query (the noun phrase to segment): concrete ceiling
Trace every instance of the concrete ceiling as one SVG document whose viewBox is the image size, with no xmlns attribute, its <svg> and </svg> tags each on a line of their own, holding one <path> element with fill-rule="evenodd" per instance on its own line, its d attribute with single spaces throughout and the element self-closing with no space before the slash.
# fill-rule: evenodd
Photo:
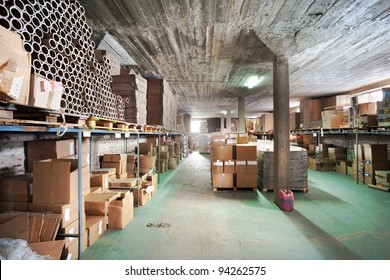
<svg viewBox="0 0 390 280">
<path fill-rule="evenodd" d="M 246 106 L 247 116 L 272 110 L 272 62 L 275 55 L 284 55 L 289 58 L 290 80 L 290 98 L 322 96 L 345 92 L 390 78 L 390 0 L 276 0 L 272 1 L 256 0 L 78 0 L 85 8 L 88 22 L 94 31 L 94 40 L 98 42 L 108 31 L 127 51 L 137 64 L 137 68 L 145 77 L 152 76 L 162 77 L 169 82 L 178 99 L 179 109 L 194 116 L 210 116 L 220 114 L 223 110 L 230 109 L 237 110 L 237 96 L 246 96 Z M 262 77 L 260 85 L 250 89 L 244 86 L 247 78 L 254 75 Z"/>
</svg>

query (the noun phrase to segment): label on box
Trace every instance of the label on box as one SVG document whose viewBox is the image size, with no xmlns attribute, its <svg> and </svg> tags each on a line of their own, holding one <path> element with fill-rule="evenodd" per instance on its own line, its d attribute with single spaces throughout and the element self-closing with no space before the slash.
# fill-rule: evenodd
<svg viewBox="0 0 390 280">
<path fill-rule="evenodd" d="M 83 137 L 89 137 L 87 138 L 91 137 L 91 131 L 89 130 L 83 130 Z"/>
<path fill-rule="evenodd" d="M 86 157 L 86 161 L 89 166 L 90 164 L 90 154 L 88 153 Z"/>
<path fill-rule="evenodd" d="M 236 161 L 236 165 L 246 165 L 246 161 Z"/>
<path fill-rule="evenodd" d="M 64 212 L 64 221 L 65 223 L 70 220 L 70 208 L 66 208 Z"/>
<path fill-rule="evenodd" d="M 226 165 L 230 166 L 234 166 L 235 162 L 234 164 L 234 161 L 226 161 L 225 164 Z"/>
<path fill-rule="evenodd" d="M 102 220 L 99 221 L 99 225 L 98 234 L 101 235 L 102 233 L 102 228 L 103 224 Z"/>
<path fill-rule="evenodd" d="M 109 181 L 107 176 L 105 176 L 104 179 L 103 187 L 106 189 L 110 188 L 109 187 Z"/>
<path fill-rule="evenodd" d="M 221 161 L 216 161 L 212 163 L 214 164 L 212 165 L 217 166 L 223 166 L 223 162 Z"/>
<path fill-rule="evenodd" d="M 245 134 L 241 134 L 240 132 L 239 137 L 244 137 L 248 136 L 248 135 L 244 133 Z"/>
<path fill-rule="evenodd" d="M 69 230 L 69 234 L 74 234 L 74 228 L 72 228 Z M 69 242 L 73 242 L 71 241 L 75 238 L 72 237 L 70 237 L 68 238 Z"/>
<path fill-rule="evenodd" d="M 72 253 L 69 253 L 67 256 L 66 260 L 72 260 Z"/>
<path fill-rule="evenodd" d="M 125 138 L 129 138 L 130 137 L 130 133 L 129 132 L 125 132 Z"/>
<path fill-rule="evenodd" d="M 247 165 L 257 165 L 257 161 L 247 161 Z"/>
<path fill-rule="evenodd" d="M 23 84 L 24 77 L 16 77 L 12 79 L 12 83 L 8 93 L 8 96 L 12 98 L 13 99 L 17 100 L 19 98 L 20 94 Z"/>
<path fill-rule="evenodd" d="M 71 142 L 69 146 L 69 154 L 72 155 L 76 154 L 75 151 L 75 143 L 73 142 Z"/>
<path fill-rule="evenodd" d="M 33 193 L 33 183 L 30 183 L 29 186 L 29 194 L 32 195 Z"/>
<path fill-rule="evenodd" d="M 120 139 L 121 137 L 121 133 L 119 132 L 120 133 L 115 133 L 115 139 Z"/>
<path fill-rule="evenodd" d="M 228 144 L 236 144 L 236 139 L 227 139 L 226 142 Z"/>
</svg>

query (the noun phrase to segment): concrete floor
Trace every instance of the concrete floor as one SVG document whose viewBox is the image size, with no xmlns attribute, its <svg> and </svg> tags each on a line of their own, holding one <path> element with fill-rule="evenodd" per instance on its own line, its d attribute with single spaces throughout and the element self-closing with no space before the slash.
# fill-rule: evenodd
<svg viewBox="0 0 390 280">
<path fill-rule="evenodd" d="M 209 159 L 205 156 L 194 152 L 174 170 L 161 176 L 162 182 L 157 193 L 147 205 L 135 209 L 134 218 L 124 230 L 107 230 L 104 235 L 83 253 L 83 259 L 125 260 L 130 259 L 150 260 L 169 259 L 207 259 L 211 260 L 238 259 L 263 259 L 267 260 L 280 259 L 284 260 L 295 259 L 301 260 L 308 259 L 390 259 L 390 194 L 354 183 L 351 177 L 331 172 L 317 172 L 309 170 L 309 193 L 295 193 L 295 212 L 282 212 L 273 202 L 274 193 L 265 193 L 242 190 L 237 192 L 227 191 L 213 192 L 210 183 Z M 149 223 L 166 223 L 168 227 L 158 228 L 145 226 Z"/>
</svg>

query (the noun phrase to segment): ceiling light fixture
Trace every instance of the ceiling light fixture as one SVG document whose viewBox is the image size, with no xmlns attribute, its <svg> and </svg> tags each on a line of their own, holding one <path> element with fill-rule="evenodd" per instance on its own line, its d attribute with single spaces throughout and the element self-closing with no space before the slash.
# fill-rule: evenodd
<svg viewBox="0 0 390 280">
<path fill-rule="evenodd" d="M 256 86 L 261 82 L 262 78 L 261 76 L 250 76 L 246 81 L 244 85 L 245 86 L 250 89 L 251 88 L 255 87 Z"/>
</svg>

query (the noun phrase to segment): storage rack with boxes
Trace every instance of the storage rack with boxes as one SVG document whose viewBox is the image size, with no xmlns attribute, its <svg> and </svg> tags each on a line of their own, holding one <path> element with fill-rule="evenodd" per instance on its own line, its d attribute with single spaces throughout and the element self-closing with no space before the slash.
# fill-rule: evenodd
<svg viewBox="0 0 390 280">
<path fill-rule="evenodd" d="M 163 136 L 176 137 L 181 134 L 152 132 L 118 132 L 114 131 L 90 129 L 68 128 L 66 132 L 67 139 L 27 141 L 27 160 L 26 165 L 34 172 L 32 176 L 28 174 L 1 178 L 2 186 L 0 191 L 1 201 L 1 211 L 13 210 L 30 215 L 30 219 L 38 217 L 35 213 L 42 213 L 55 212 L 58 217 L 58 231 L 54 230 L 50 240 L 63 239 L 66 255 L 61 258 L 81 259 L 83 251 L 101 236 L 107 227 L 114 229 L 123 229 L 133 217 L 133 206 L 142 206 L 151 198 L 147 195 L 154 195 L 157 190 L 158 180 L 157 173 L 149 172 L 141 176 L 138 153 L 136 154 L 137 162 L 135 172 L 134 184 L 123 183 L 117 179 L 116 168 L 114 172 L 114 178 L 110 178 L 108 173 L 95 174 L 105 171 L 91 167 L 91 141 L 86 141 L 97 135 L 113 135 L 125 141 L 125 148 L 128 137 L 136 137 L 138 152 L 141 137 L 155 137 L 157 146 Z M 9 135 L 15 133 L 49 135 L 57 134 L 60 128 L 44 127 L 28 127 L 1 125 L 0 132 Z M 148 187 L 154 192 L 143 195 L 144 190 Z M 116 157 L 120 157 L 120 154 L 115 154 L 110 161 L 116 162 Z M 31 239 L 29 240 L 42 241 L 46 239 Z M 32 194 L 30 184 L 33 183 Z M 30 238 L 34 236 L 33 231 Z M 57 157 L 62 159 L 52 159 Z"/>
</svg>

